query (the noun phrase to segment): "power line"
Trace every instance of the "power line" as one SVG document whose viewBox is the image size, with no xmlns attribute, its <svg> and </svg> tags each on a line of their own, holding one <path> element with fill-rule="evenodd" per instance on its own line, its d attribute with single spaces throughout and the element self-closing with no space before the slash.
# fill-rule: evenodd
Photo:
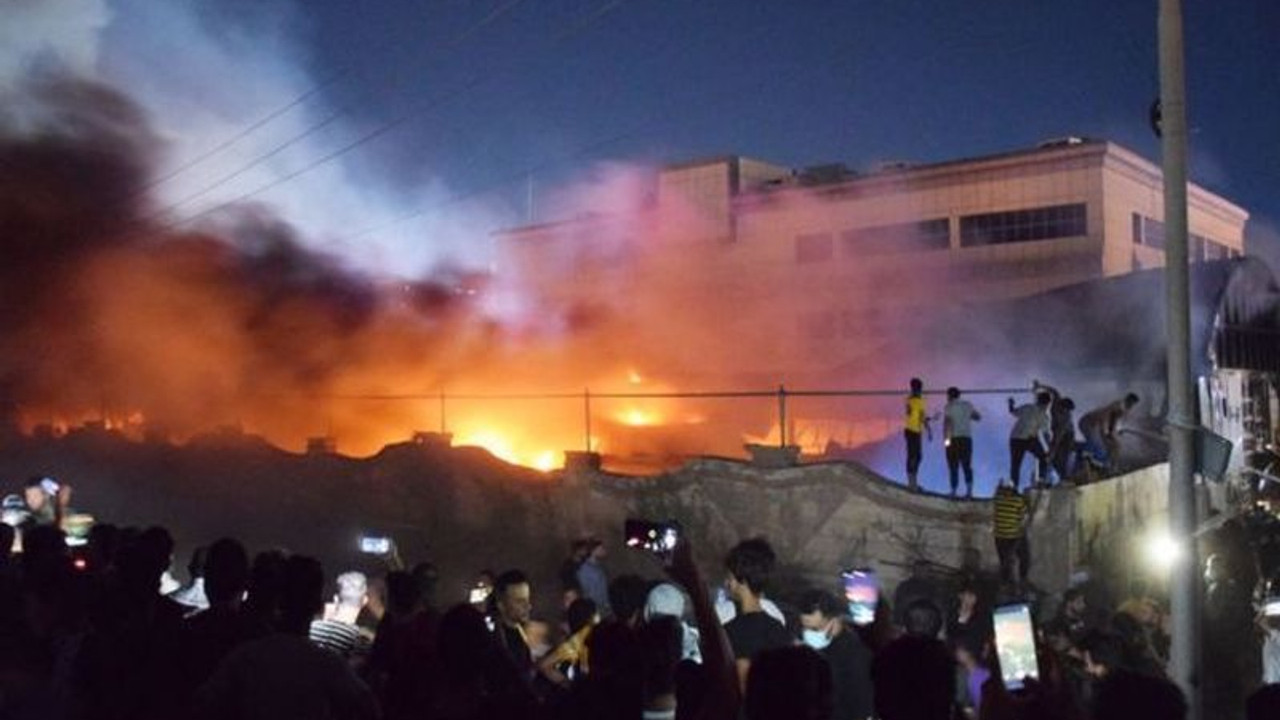
<svg viewBox="0 0 1280 720">
<path fill-rule="evenodd" d="M 227 149 L 249 135 L 302 104 L 350 73 L 350 69 L 346 68 L 332 75 L 327 79 L 315 85 L 228 138 L 206 151 L 190 159 L 164 175 L 154 179 L 143 187 L 141 192 L 146 192 L 174 178 L 197 165 Z"/>
<path fill-rule="evenodd" d="M 142 192 L 154 189 L 227 149 L 323 91 L 343 80 L 353 72 L 350 65 L 333 73 L 326 79 L 313 85 L 288 101 L 211 148 L 191 158 L 167 173 L 154 179 L 142 188 Z M 445 49 L 451 49 L 491 23 L 523 0 L 509 0 L 458 35 L 445 45 Z M 309 128 L 285 143 L 286 147 L 302 137 L 312 134 L 313 129 Z M 320 125 L 327 125 L 333 118 L 326 118 Z M 350 106 L 339 111 L 338 115 L 345 114 Z M 181 205 L 195 197 L 190 197 L 176 204 Z M 216 183 L 211 189 L 222 183 Z"/>
<path fill-rule="evenodd" d="M 439 102 L 430 104 L 425 108 L 415 109 L 389 121 L 336 150 L 328 153 L 296 170 L 234 198 L 195 214 L 169 224 L 174 227 L 183 225 L 270 190 L 309 172 L 363 145 L 373 141 L 402 125 L 420 112 L 432 110 L 492 80 L 493 76 L 483 78 L 475 78 L 464 86 L 461 92 L 454 93 Z M 450 49 L 469 37 L 481 28 L 490 24 L 523 0 L 510 0 L 453 39 L 445 48 Z M 585 21 L 579 21 L 572 29 L 575 35 L 598 21 L 610 11 L 622 4 L 623 0 L 615 0 L 589 14 Z M 561 34 L 556 41 L 571 36 Z M 251 164 L 257 164 L 261 159 L 255 159 Z M 167 213 L 171 208 L 162 212 Z"/>
</svg>

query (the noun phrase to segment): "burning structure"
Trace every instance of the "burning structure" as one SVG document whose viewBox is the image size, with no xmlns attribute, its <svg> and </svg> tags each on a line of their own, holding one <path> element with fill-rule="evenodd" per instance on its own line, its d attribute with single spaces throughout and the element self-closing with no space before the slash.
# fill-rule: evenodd
<svg viewBox="0 0 1280 720">
<path fill-rule="evenodd" d="M 329 438 L 312 450 L 367 455 L 425 429 L 540 470 L 557 467 L 566 448 L 588 450 L 650 466 L 697 454 L 741 455 L 743 442 L 791 443 L 816 456 L 832 444 L 864 448 L 898 432 L 898 395 L 858 397 L 793 396 L 779 418 L 777 388 L 899 388 L 910 374 L 926 374 L 931 386 L 983 387 L 976 380 L 1021 387 L 1049 372 L 1010 361 L 1023 339 L 984 332 L 989 304 L 1160 264 L 1159 172 L 1143 159 L 1110 143 L 1066 141 L 1018 153 L 922 166 L 895 165 L 861 176 L 833 166 L 799 172 L 734 157 L 647 172 L 631 169 L 593 183 L 567 206 L 583 211 L 614 210 L 500 233 L 491 275 L 454 269 L 417 279 L 372 277 L 318 251 L 263 206 L 233 205 L 182 228 L 159 221 L 148 190 L 160 142 L 131 98 L 110 87 L 71 78 L 45 76 L 23 85 L 10 105 L 24 110 L 0 120 L 0 412 L 15 428 L 55 432 L 90 420 L 141 437 L 189 438 L 216 428 L 238 428 L 299 452 L 311 438 Z M 1240 255 L 1247 213 L 1216 195 L 1193 187 L 1191 222 L 1198 260 Z M 958 358 L 932 329 L 943 307 L 959 312 L 949 331 L 990 340 L 982 360 Z M 1096 316 L 1090 330 L 1117 320 Z"/>
</svg>

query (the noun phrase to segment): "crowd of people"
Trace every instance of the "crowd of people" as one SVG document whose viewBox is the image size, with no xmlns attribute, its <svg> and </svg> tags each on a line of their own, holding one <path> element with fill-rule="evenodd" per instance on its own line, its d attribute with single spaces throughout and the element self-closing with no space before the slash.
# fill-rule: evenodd
<svg viewBox="0 0 1280 720">
<path fill-rule="evenodd" d="M 1008 410 L 1013 419 L 1008 441 L 1009 463 L 1008 478 L 1016 490 L 1022 485 L 1024 463 L 1029 454 L 1037 461 L 1032 473 L 1032 482 L 1047 483 L 1051 480 L 1081 482 L 1109 474 L 1118 469 L 1119 435 L 1124 420 L 1141 399 L 1132 393 L 1088 412 L 1075 421 L 1075 401 L 1054 388 L 1035 381 L 1033 385 L 1034 401 L 1019 405 L 1013 397 L 1007 399 Z M 946 403 L 940 414 L 943 425 L 943 442 L 951 495 L 957 497 L 962 472 L 968 498 L 973 495 L 973 423 L 981 421 L 982 416 L 956 386 L 946 389 Z M 906 399 L 903 431 L 906 453 L 907 487 L 916 492 L 919 488 L 919 470 L 922 463 L 924 442 L 932 440 L 934 416 L 929 414 L 922 379 L 911 378 Z"/>
<path fill-rule="evenodd" d="M 1007 690 L 993 633 L 992 610 L 1000 592 L 998 580 L 975 574 L 945 581 L 929 575 L 924 563 L 892 593 L 882 592 L 871 622 L 857 624 L 838 588 L 778 586 L 778 558 L 765 538 L 751 538 L 734 546 L 711 573 L 696 565 L 687 539 L 654 565 L 654 577 L 608 574 L 603 543 L 591 537 L 576 543 L 558 574 L 561 587 L 545 593 L 520 568 L 483 574 L 468 597 L 441 602 L 438 571 L 429 561 L 371 577 L 351 570 L 329 579 L 315 558 L 271 549 L 252 556 L 237 539 L 221 538 L 193 554 L 188 585 L 164 595 L 161 582 L 173 560 L 174 545 L 168 531 L 95 525 L 83 547 L 70 547 L 56 522 L 38 521 L 23 527 L 22 553 L 13 556 L 14 527 L 0 524 L 0 718 L 366 718 L 452 720 L 491 718 L 705 718 L 882 720 L 1182 718 L 1186 701 L 1163 673 L 1169 648 L 1157 603 L 1141 596 L 1112 607 L 1088 582 L 1068 591 L 1055 608 L 1037 606 L 1037 674 L 1018 691 Z M 1270 684 L 1251 698 L 1248 718 L 1277 717 L 1280 686 Z"/>
</svg>

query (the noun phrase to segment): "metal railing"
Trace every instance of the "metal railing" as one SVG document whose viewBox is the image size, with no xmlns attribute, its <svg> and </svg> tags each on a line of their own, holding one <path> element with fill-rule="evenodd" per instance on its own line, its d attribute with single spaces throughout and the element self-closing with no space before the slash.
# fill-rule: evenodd
<svg viewBox="0 0 1280 720">
<path fill-rule="evenodd" d="M 442 390 L 424 393 L 384 394 L 327 394 L 316 398 L 346 401 L 434 401 L 438 404 L 439 430 L 443 435 L 449 432 L 450 402 L 481 401 L 501 402 L 510 401 L 580 401 L 582 409 L 584 449 L 589 452 L 593 449 L 593 401 L 618 400 L 685 400 L 776 399 L 776 417 L 779 428 L 779 447 L 787 447 L 793 439 L 788 429 L 789 401 L 802 398 L 899 398 L 908 395 L 903 389 L 791 389 L 781 384 L 774 389 L 706 391 L 617 391 L 595 392 L 588 387 L 579 392 L 478 393 L 452 393 Z M 1002 387 L 998 388 L 961 388 L 963 395 L 1023 395 L 1035 390 L 1030 387 Z M 945 390 L 927 390 L 924 395 L 945 396 Z"/>
</svg>

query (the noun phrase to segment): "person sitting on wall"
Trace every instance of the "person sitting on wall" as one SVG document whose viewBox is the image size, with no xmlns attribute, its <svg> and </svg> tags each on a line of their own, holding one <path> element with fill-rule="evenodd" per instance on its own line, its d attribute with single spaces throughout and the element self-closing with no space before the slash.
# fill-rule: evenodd
<svg viewBox="0 0 1280 720">
<path fill-rule="evenodd" d="M 1114 472 L 1117 467 L 1119 448 L 1117 432 L 1121 423 L 1132 409 L 1140 402 L 1139 396 L 1129 392 L 1125 397 L 1092 410 L 1081 417 L 1078 424 L 1085 441 L 1085 450 L 1088 456 L 1107 473 Z"/>
</svg>

